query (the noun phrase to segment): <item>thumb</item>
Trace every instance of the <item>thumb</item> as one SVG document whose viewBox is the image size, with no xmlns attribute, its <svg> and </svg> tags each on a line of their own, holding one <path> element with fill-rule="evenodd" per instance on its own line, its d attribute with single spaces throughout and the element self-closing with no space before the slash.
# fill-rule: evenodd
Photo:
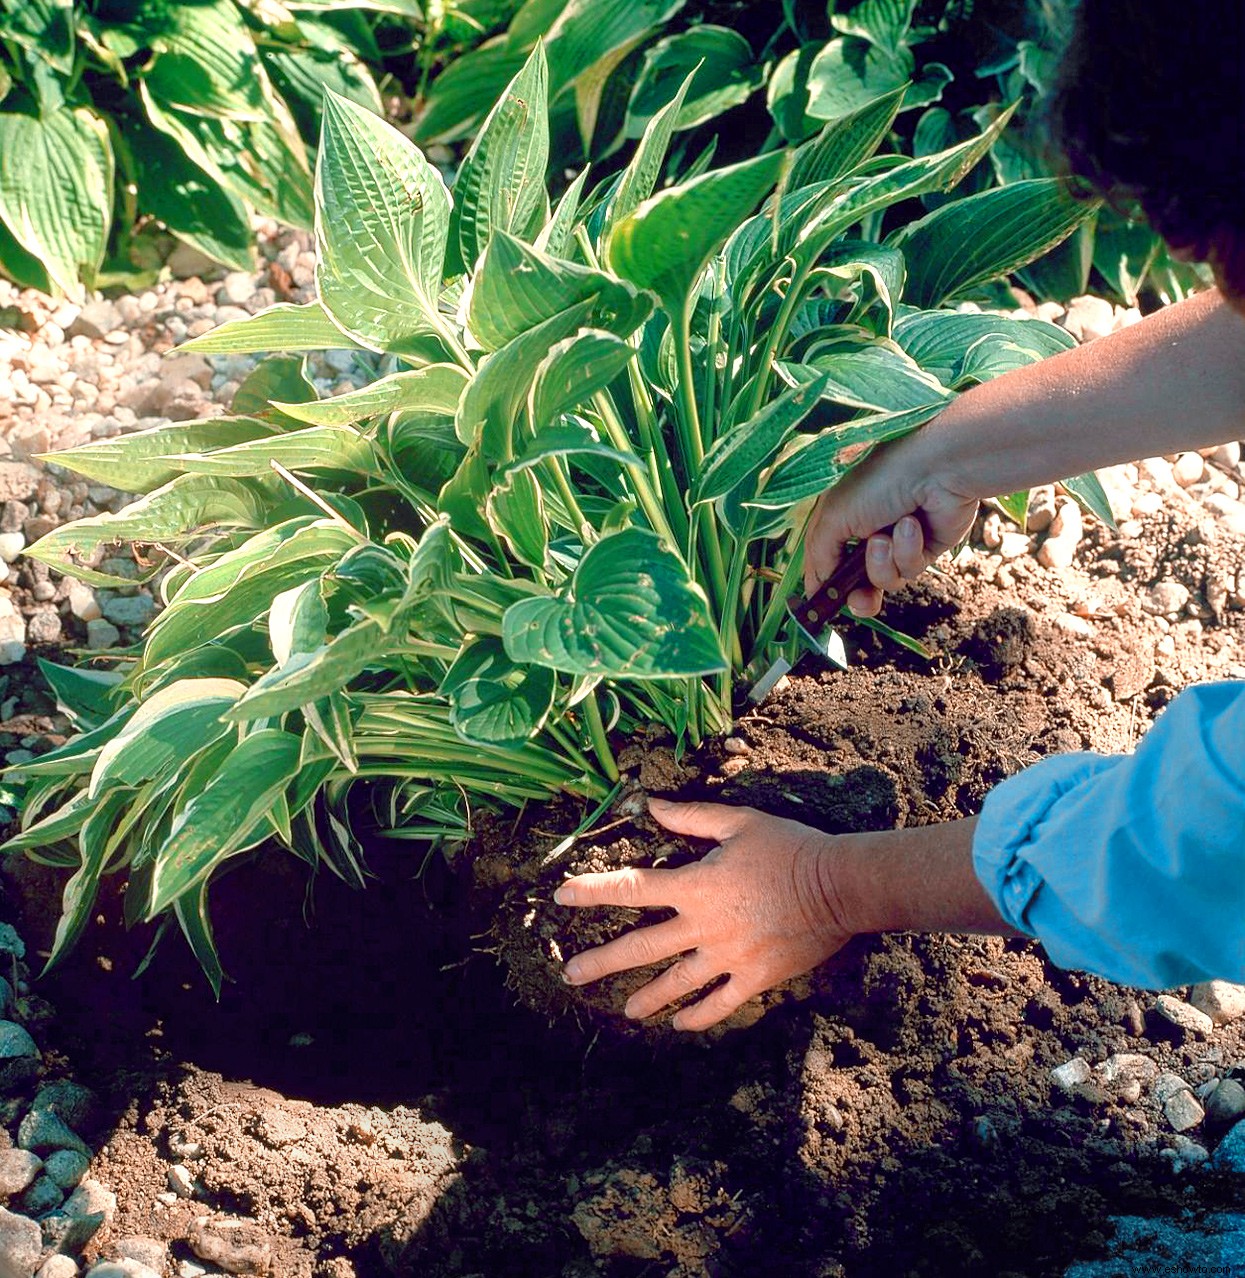
<svg viewBox="0 0 1245 1278">
<path fill-rule="evenodd" d="M 739 829 L 748 810 L 730 805 L 705 802 L 677 803 L 658 798 L 649 798 L 649 812 L 661 825 L 675 833 L 694 837 L 721 841 L 734 835 Z"/>
</svg>

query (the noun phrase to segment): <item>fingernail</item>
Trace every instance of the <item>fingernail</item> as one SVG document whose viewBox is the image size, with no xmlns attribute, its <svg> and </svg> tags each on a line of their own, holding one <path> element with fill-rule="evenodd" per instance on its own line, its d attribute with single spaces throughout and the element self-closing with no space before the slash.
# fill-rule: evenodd
<svg viewBox="0 0 1245 1278">
<path fill-rule="evenodd" d="M 918 529 L 917 521 L 911 516 L 905 516 L 899 520 L 895 527 L 895 534 L 906 541 L 914 538 Z"/>
<path fill-rule="evenodd" d="M 624 1008 L 624 1015 L 630 1019 L 637 1019 L 637 1013 L 634 1007 L 633 1001 L 628 1001 Z"/>
<path fill-rule="evenodd" d="M 885 561 L 888 556 L 889 551 L 887 539 L 883 537 L 870 538 L 867 547 L 867 556 L 873 561 Z"/>
<path fill-rule="evenodd" d="M 677 1031 L 683 1031 L 686 1027 L 681 1013 L 674 1015 L 670 1022 L 671 1027 Z"/>
<path fill-rule="evenodd" d="M 574 960 L 571 960 L 563 967 L 562 978 L 565 983 L 573 985 L 581 983 L 582 977 L 582 972 L 578 963 Z"/>
<path fill-rule="evenodd" d="M 566 885 L 558 887 L 553 894 L 553 898 L 554 902 L 560 905 L 569 906 L 577 904 L 577 895 L 576 891 L 573 887 Z"/>
<path fill-rule="evenodd" d="M 675 805 L 670 801 L 662 798 L 654 797 L 650 797 L 648 801 L 650 811 L 663 811 L 668 810 Z"/>
</svg>

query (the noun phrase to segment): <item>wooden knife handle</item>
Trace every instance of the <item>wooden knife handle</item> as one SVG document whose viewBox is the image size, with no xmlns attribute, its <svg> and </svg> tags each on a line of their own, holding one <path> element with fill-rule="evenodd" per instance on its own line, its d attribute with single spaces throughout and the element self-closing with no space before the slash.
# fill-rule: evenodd
<svg viewBox="0 0 1245 1278">
<path fill-rule="evenodd" d="M 836 569 L 811 597 L 798 601 L 793 600 L 790 606 L 791 614 L 804 629 L 814 636 L 819 635 L 845 605 L 851 592 L 868 583 L 866 564 L 866 540 L 861 540 L 850 548 Z"/>
</svg>

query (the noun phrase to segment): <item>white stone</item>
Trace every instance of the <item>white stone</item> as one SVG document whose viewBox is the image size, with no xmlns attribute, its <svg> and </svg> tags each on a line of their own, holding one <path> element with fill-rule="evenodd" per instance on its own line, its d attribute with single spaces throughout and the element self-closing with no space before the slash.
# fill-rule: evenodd
<svg viewBox="0 0 1245 1278">
<path fill-rule="evenodd" d="M 1206 468 L 1204 460 L 1200 453 L 1191 451 L 1181 454 L 1173 466 L 1172 473 L 1175 482 L 1185 488 L 1201 481 L 1205 473 Z"/>
<path fill-rule="evenodd" d="M 1170 995 L 1162 994 L 1155 999 L 1154 1010 L 1170 1022 L 1186 1032 L 1208 1036 L 1214 1031 L 1214 1022 L 1210 1016 L 1187 1003 Z"/>
<path fill-rule="evenodd" d="M 1183 1132 L 1201 1123 L 1205 1115 L 1203 1107 L 1191 1091 L 1179 1091 L 1163 1104 L 1164 1114 L 1174 1131 Z"/>
<path fill-rule="evenodd" d="M 1070 1092 L 1077 1086 L 1088 1081 L 1092 1073 L 1090 1065 L 1083 1058 L 1075 1057 L 1065 1063 L 1050 1070 L 1051 1077 L 1055 1084 L 1063 1090 Z"/>
<path fill-rule="evenodd" d="M 20 556 L 26 545 L 25 537 L 20 531 L 10 533 L 0 533 L 0 560 L 7 564 L 11 564 Z"/>
<path fill-rule="evenodd" d="M 1171 1071 L 1163 1071 L 1156 1076 L 1153 1087 L 1154 1095 L 1159 1104 L 1163 1104 L 1174 1095 L 1182 1091 L 1191 1091 L 1189 1084 L 1182 1076 Z"/>
<path fill-rule="evenodd" d="M 985 516 L 982 526 L 982 543 L 987 549 L 994 550 L 998 549 L 1002 543 L 1003 530 L 1001 516 L 996 512 L 992 511 Z"/>
<path fill-rule="evenodd" d="M 1151 491 L 1137 494 L 1130 509 L 1130 514 L 1137 518 L 1143 518 L 1157 513 L 1163 509 L 1164 503 L 1162 496 L 1158 492 Z"/>
<path fill-rule="evenodd" d="M 1056 517 L 1057 509 L 1055 502 L 1053 486 L 1044 485 L 1032 490 L 1027 515 L 1026 530 L 1031 533 L 1041 532 L 1048 530 Z"/>
<path fill-rule="evenodd" d="M 181 1164 L 175 1164 L 169 1167 L 167 1180 L 170 1190 L 182 1198 L 192 1198 L 195 1193 L 194 1177 L 187 1167 Z"/>
<path fill-rule="evenodd" d="M 1236 441 L 1231 441 L 1220 445 L 1207 451 L 1206 456 L 1213 463 L 1233 469 L 1239 465 L 1241 458 L 1241 443 Z"/>
<path fill-rule="evenodd" d="M 85 1179 L 65 1202 L 64 1209 L 67 1214 L 82 1216 L 101 1214 L 105 1216 L 105 1223 L 110 1223 L 116 1212 L 117 1204 L 116 1195 L 101 1183 L 93 1179 Z"/>
<path fill-rule="evenodd" d="M 1151 1058 L 1139 1053 L 1114 1053 L 1098 1066 L 1097 1070 L 1104 1081 L 1110 1083 L 1122 1078 L 1136 1078 L 1147 1083 L 1158 1075 L 1158 1066 Z"/>
<path fill-rule="evenodd" d="M 35 1278 L 76 1278 L 80 1271 L 77 1263 L 72 1257 L 60 1254 L 53 1254 L 37 1272 Z"/>
<path fill-rule="evenodd" d="M 127 1258 L 99 1263 L 88 1270 L 85 1278 L 162 1278 L 158 1272 L 136 1260 Z"/>
<path fill-rule="evenodd" d="M 32 1183 L 43 1165 L 39 1156 L 30 1151 L 15 1148 L 0 1152 L 0 1195 L 9 1196 L 21 1193 Z"/>
<path fill-rule="evenodd" d="M 1066 312 L 1061 321 L 1063 327 L 1080 342 L 1087 342 L 1110 333 L 1115 329 L 1115 312 L 1111 303 L 1102 298 L 1087 295 L 1072 299 Z"/>
<path fill-rule="evenodd" d="M 1189 996 L 1189 1004 L 1209 1017 L 1215 1025 L 1225 1025 L 1245 1015 L 1245 986 L 1220 980 L 1213 980 L 1194 985 Z"/>
<path fill-rule="evenodd" d="M 1142 600 L 1143 609 L 1152 615 L 1165 616 L 1172 616 L 1180 612 L 1189 601 L 1190 591 L 1182 584 L 1170 579 L 1166 579 L 1157 583 Z"/>
<path fill-rule="evenodd" d="M 100 618 L 102 614 L 94 589 L 82 582 L 73 579 L 68 586 L 67 599 L 71 613 L 80 620 L 88 623 Z"/>
<path fill-rule="evenodd" d="M 1005 560 L 1013 560 L 1027 555 L 1031 549 L 1031 540 L 1027 534 L 1016 532 L 1006 532 L 1001 535 L 1000 548 L 1001 557 Z"/>
<path fill-rule="evenodd" d="M 1162 457 L 1145 459 L 1138 463 L 1139 474 L 1152 482 L 1160 489 L 1169 490 L 1176 486 L 1172 472 L 1172 465 Z"/>
</svg>

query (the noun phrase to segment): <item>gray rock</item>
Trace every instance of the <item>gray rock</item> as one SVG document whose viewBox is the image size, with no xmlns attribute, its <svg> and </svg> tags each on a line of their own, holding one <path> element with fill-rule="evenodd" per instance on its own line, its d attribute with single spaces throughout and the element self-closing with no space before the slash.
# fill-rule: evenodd
<svg viewBox="0 0 1245 1278">
<path fill-rule="evenodd" d="M 57 1115 L 71 1128 L 75 1130 L 89 1127 L 98 1108 L 98 1097 L 89 1087 L 68 1079 L 59 1079 L 45 1084 L 37 1091 L 32 1108 L 46 1110 Z"/>
<path fill-rule="evenodd" d="M 70 1196 L 65 1205 L 65 1212 L 82 1216 L 100 1214 L 110 1221 L 115 1213 L 117 1204 L 116 1195 L 99 1182 L 92 1179 L 85 1179 Z"/>
<path fill-rule="evenodd" d="M 1169 1071 L 1164 1071 L 1157 1076 L 1154 1085 L 1154 1095 L 1159 1104 L 1164 1104 L 1173 1096 L 1183 1091 L 1191 1091 L 1189 1083 L 1179 1075 Z"/>
<path fill-rule="evenodd" d="M 38 1049 L 28 1032 L 21 1026 L 9 1021 L 0 1021 L 0 1091 L 15 1091 L 35 1077 L 40 1066 L 40 1057 Z"/>
<path fill-rule="evenodd" d="M 1245 1176 L 1245 1121 L 1239 1121 L 1231 1128 L 1219 1144 L 1212 1158 L 1212 1166 L 1218 1169 Z"/>
<path fill-rule="evenodd" d="M 44 1246 L 66 1255 L 79 1255 L 105 1223 L 104 1212 L 82 1213 L 71 1213 L 63 1208 L 42 1217 L 40 1223 Z"/>
<path fill-rule="evenodd" d="M 1135 1078 L 1143 1082 L 1149 1082 L 1158 1075 L 1158 1067 L 1152 1058 L 1139 1053 L 1114 1053 L 1097 1067 L 1096 1071 L 1104 1083 L 1114 1083 L 1122 1079 Z"/>
<path fill-rule="evenodd" d="M 1209 1151 L 1196 1141 L 1182 1134 L 1176 1134 L 1172 1139 L 1172 1147 L 1160 1151 L 1160 1156 L 1170 1162 L 1173 1172 L 1178 1173 L 1205 1164 L 1209 1158 Z"/>
<path fill-rule="evenodd" d="M 84 336 L 94 340 L 102 339 L 106 334 L 115 330 L 119 325 L 119 316 L 115 306 L 105 299 L 88 303 L 64 330 L 66 337 Z"/>
<path fill-rule="evenodd" d="M 85 1176 L 89 1168 L 89 1160 L 80 1153 L 73 1150 L 59 1150 L 47 1156 L 44 1171 L 63 1191 L 69 1191 L 75 1188 Z"/>
<path fill-rule="evenodd" d="M 1064 1278 L 1117 1278 L 1121 1275 L 1154 1275 L 1180 1273 L 1232 1273 L 1238 1265 L 1245 1264 L 1245 1213 L 1214 1212 L 1186 1221 L 1168 1218 L 1122 1217 L 1110 1218 L 1115 1234 L 1109 1241 L 1109 1258 L 1101 1260 L 1075 1262 L 1065 1272 Z"/>
<path fill-rule="evenodd" d="M 105 618 L 115 626 L 125 626 L 135 628 L 145 627 L 155 615 L 156 607 L 154 600 L 150 596 L 140 594 L 130 597 L 113 597 L 106 600 L 101 606 Z"/>
<path fill-rule="evenodd" d="M 0 1194 L 8 1197 L 24 1192 L 33 1182 L 43 1165 L 42 1161 L 34 1152 L 17 1149 L 8 1149 L 0 1153 Z"/>
<path fill-rule="evenodd" d="M 99 651 L 110 649 L 116 647 L 120 644 L 120 634 L 117 628 L 110 622 L 102 618 L 87 621 L 87 645 L 90 650 Z"/>
<path fill-rule="evenodd" d="M 25 1278 L 33 1274 L 39 1263 L 43 1248 L 41 1232 L 38 1223 L 0 1207 L 0 1272 L 7 1278 L 13 1274 Z"/>
<path fill-rule="evenodd" d="M 59 1116 L 50 1110 L 32 1109 L 18 1126 L 17 1143 L 19 1147 L 41 1153 L 57 1150 L 72 1150 L 90 1159 L 92 1151 L 67 1125 Z"/>
<path fill-rule="evenodd" d="M 1142 606 L 1145 611 L 1154 615 L 1169 616 L 1181 611 L 1190 599 L 1190 592 L 1183 584 L 1169 579 L 1156 584 L 1143 599 Z"/>
<path fill-rule="evenodd" d="M 34 1217 L 40 1217 L 60 1207 L 64 1199 L 64 1191 L 48 1175 L 39 1175 L 23 1195 L 21 1201 L 23 1211 Z"/>
<path fill-rule="evenodd" d="M 59 1254 L 53 1254 L 37 1272 L 34 1278 L 76 1278 L 79 1273 L 79 1267 L 76 1261 L 70 1256 Z"/>
<path fill-rule="evenodd" d="M 1086 1060 L 1079 1057 L 1074 1057 L 1063 1064 L 1050 1070 L 1050 1075 L 1055 1084 L 1063 1090 L 1070 1092 L 1077 1086 L 1088 1081 L 1091 1076 L 1091 1068 Z"/>
<path fill-rule="evenodd" d="M 27 624 L 27 638 L 30 643 L 39 643 L 48 644 L 58 642 L 62 636 L 62 622 L 54 606 L 45 606 L 32 609 Z"/>
<path fill-rule="evenodd" d="M 19 462 L 1 461 L 0 466 L 0 501 L 26 502 L 35 496 L 42 473 L 37 467 L 27 463 Z M 18 531 L 18 529 L 7 529 L 4 531 Z"/>
<path fill-rule="evenodd" d="M 136 1260 L 126 1258 L 120 1260 L 101 1262 L 87 1271 L 86 1278 L 161 1278 L 161 1273 Z"/>
<path fill-rule="evenodd" d="M 1206 1113 L 1208 1125 L 1224 1127 L 1230 1126 L 1245 1118 L 1245 1087 L 1237 1079 L 1225 1079 L 1211 1092 L 1206 1102 Z"/>
<path fill-rule="evenodd" d="M 256 279 L 249 272 L 232 271 L 226 274 L 216 295 L 216 302 L 221 305 L 243 305 L 251 299 L 256 289 Z"/>
<path fill-rule="evenodd" d="M 168 1245 L 159 1239 L 140 1235 L 131 1235 L 116 1240 L 113 1245 L 121 1258 L 133 1260 L 145 1265 L 159 1273 L 163 1273 L 168 1257 Z"/>
<path fill-rule="evenodd" d="M 1214 1031 L 1214 1023 L 1210 1016 L 1187 1003 L 1170 995 L 1162 994 L 1155 999 L 1154 1010 L 1160 1015 L 1186 1033 L 1208 1036 Z"/>
<path fill-rule="evenodd" d="M 1183 1132 L 1201 1123 L 1205 1115 L 1203 1107 L 1191 1091 L 1180 1091 L 1169 1098 L 1164 1104 L 1164 1114 L 1172 1128 L 1178 1132 Z"/>
</svg>

